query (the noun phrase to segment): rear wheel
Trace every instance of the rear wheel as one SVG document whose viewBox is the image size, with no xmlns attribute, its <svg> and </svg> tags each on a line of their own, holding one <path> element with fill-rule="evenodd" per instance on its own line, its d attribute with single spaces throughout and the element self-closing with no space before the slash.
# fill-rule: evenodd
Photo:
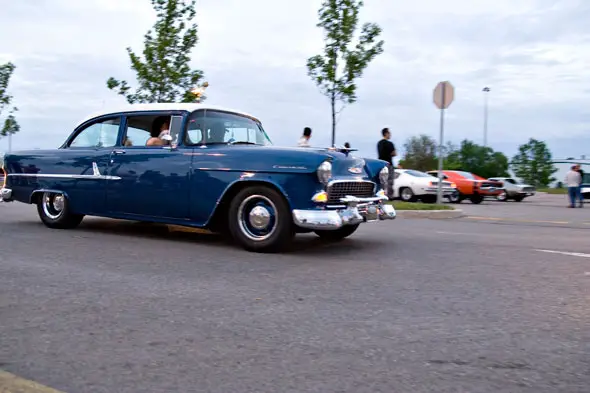
<svg viewBox="0 0 590 393">
<path fill-rule="evenodd" d="M 356 224 L 354 225 L 348 225 L 343 227 L 336 230 L 320 230 L 314 231 L 318 236 L 324 240 L 329 241 L 339 241 L 353 234 L 358 228 L 360 224 Z"/>
<path fill-rule="evenodd" d="M 46 193 L 41 194 L 37 203 L 37 208 L 40 219 L 47 227 L 58 229 L 69 229 L 77 227 L 82 221 L 84 216 L 79 214 L 75 214 L 70 211 L 69 202 L 64 194 L 60 193 L 44 192 Z"/>
<path fill-rule="evenodd" d="M 504 189 L 501 193 L 496 196 L 496 198 L 499 202 L 500 201 L 506 202 L 508 200 L 508 196 L 506 191 Z"/>
<path fill-rule="evenodd" d="M 280 193 L 266 186 L 252 186 L 241 190 L 233 199 L 229 207 L 228 220 L 228 228 L 233 238 L 246 250 L 258 252 L 273 252 L 280 251 L 289 245 L 295 233 L 290 210 L 286 201 Z"/>
<path fill-rule="evenodd" d="M 415 198 L 413 191 L 408 187 L 402 187 L 399 191 L 400 198 L 404 201 L 407 202 L 412 202 L 416 199 Z"/>
</svg>

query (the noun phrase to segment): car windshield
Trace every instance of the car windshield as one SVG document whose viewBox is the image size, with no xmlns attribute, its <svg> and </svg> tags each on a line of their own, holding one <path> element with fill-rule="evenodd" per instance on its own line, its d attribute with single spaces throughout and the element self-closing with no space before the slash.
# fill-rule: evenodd
<svg viewBox="0 0 590 393">
<path fill-rule="evenodd" d="M 468 179 L 475 179 L 475 178 L 471 173 L 462 171 L 455 171 L 455 173 L 459 174 L 459 175 Z"/>
<path fill-rule="evenodd" d="M 264 130 L 260 122 L 248 117 L 232 113 L 209 111 L 204 116 L 200 113 L 192 114 L 189 120 L 187 130 L 188 142 L 191 144 L 235 144 L 272 145 L 270 139 Z"/>
<path fill-rule="evenodd" d="M 433 176 L 426 173 L 414 170 L 406 170 L 405 173 L 415 177 L 431 177 Z"/>
</svg>

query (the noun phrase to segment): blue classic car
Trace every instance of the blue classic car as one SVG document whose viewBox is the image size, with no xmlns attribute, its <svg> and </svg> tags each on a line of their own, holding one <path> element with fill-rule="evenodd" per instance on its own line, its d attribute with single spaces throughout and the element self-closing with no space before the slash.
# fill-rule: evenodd
<svg viewBox="0 0 590 393">
<path fill-rule="evenodd" d="M 387 199 L 383 191 L 389 173 L 385 161 L 357 158 L 337 149 L 273 147 L 258 118 L 245 113 L 204 104 L 142 104 L 128 106 L 90 116 L 77 126 L 61 147 L 51 150 L 23 151 L 5 155 L 0 163 L 6 176 L 0 192 L 3 202 L 17 201 L 36 205 L 41 221 L 49 228 L 75 228 L 85 215 L 164 223 L 209 229 L 215 232 L 228 233 L 248 251 L 280 251 L 288 245 L 296 233 L 313 232 L 327 240 L 339 240 L 351 235 L 361 223 L 396 218 L 393 206 L 384 203 Z"/>
</svg>

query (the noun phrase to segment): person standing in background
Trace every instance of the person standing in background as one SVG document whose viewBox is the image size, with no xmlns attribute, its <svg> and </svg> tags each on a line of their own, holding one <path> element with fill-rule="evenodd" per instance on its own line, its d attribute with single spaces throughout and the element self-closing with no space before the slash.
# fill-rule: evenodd
<svg viewBox="0 0 590 393">
<path fill-rule="evenodd" d="M 577 170 L 577 166 L 573 165 L 566 175 L 565 178 L 565 183 L 568 188 L 568 194 L 570 202 L 569 208 L 575 208 L 575 204 L 577 197 L 578 199 L 579 190 L 581 182 L 581 175 Z"/>
<path fill-rule="evenodd" d="M 391 138 L 391 134 L 388 128 L 383 128 L 381 132 L 383 137 L 377 144 L 378 159 L 382 160 L 387 162 L 387 166 L 389 170 L 389 174 L 387 188 L 386 193 L 389 199 L 389 200 L 393 200 L 394 196 L 394 181 L 395 169 L 393 165 L 393 158 L 397 155 L 396 151 L 395 146 L 389 139 Z"/>
<path fill-rule="evenodd" d="M 310 127 L 305 127 L 302 135 L 298 142 L 298 147 L 311 147 L 309 140 L 311 136 L 312 131 Z"/>
<path fill-rule="evenodd" d="M 579 207 L 583 207 L 584 203 L 584 198 L 582 194 L 582 185 L 584 182 L 584 172 L 581 168 L 581 164 L 577 164 L 577 170 L 580 175 L 580 183 L 578 189 L 578 193 Z"/>
</svg>

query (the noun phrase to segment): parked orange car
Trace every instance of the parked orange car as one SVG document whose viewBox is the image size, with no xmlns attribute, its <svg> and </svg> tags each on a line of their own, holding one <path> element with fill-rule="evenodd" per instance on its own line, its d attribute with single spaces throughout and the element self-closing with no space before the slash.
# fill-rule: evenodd
<svg viewBox="0 0 590 393">
<path fill-rule="evenodd" d="M 469 199 L 472 203 L 477 204 L 481 203 L 485 197 L 494 197 L 494 198 L 502 192 L 502 183 L 500 182 L 487 180 L 475 174 L 463 171 L 451 170 L 443 170 L 443 180 L 451 181 L 456 184 L 459 195 L 457 199 L 452 201 L 458 203 L 465 199 Z M 427 173 L 438 178 L 438 170 L 428 171 Z"/>
</svg>

